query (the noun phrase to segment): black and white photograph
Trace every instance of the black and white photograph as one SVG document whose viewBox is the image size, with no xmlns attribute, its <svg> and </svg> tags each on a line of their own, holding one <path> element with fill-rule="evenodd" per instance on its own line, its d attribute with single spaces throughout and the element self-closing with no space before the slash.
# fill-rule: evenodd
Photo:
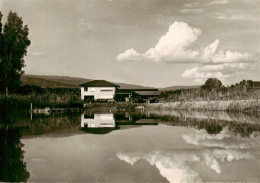
<svg viewBox="0 0 260 183">
<path fill-rule="evenodd" d="M 119 183 L 147 183 L 260 182 L 260 0 L 0 0 L 0 182 L 18 182 Z"/>
</svg>

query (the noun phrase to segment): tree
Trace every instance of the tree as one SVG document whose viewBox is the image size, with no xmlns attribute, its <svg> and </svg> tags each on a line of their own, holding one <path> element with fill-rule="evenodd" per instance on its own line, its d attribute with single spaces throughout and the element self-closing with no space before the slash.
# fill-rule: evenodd
<svg viewBox="0 0 260 183">
<path fill-rule="evenodd" d="M 20 78 L 24 71 L 22 70 L 25 65 L 24 57 L 27 53 L 27 49 L 31 42 L 28 37 L 29 30 L 27 25 L 23 26 L 23 22 L 22 18 L 17 15 L 17 13 L 10 11 L 7 18 L 7 22 L 5 24 L 2 28 L 2 14 L 0 11 L 0 91 L 5 91 L 8 96 L 8 90 L 13 92 L 19 87 L 20 83 Z"/>
<path fill-rule="evenodd" d="M 210 78 L 206 80 L 205 84 L 201 86 L 202 89 L 211 91 L 217 89 L 221 88 L 222 84 L 222 82 L 216 78 Z"/>
</svg>

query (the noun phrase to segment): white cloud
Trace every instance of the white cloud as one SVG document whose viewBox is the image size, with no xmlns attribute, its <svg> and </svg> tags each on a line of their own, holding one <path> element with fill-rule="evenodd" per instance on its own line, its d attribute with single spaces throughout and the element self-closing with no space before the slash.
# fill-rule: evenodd
<svg viewBox="0 0 260 183">
<path fill-rule="evenodd" d="M 184 13 L 202 13 L 204 10 L 200 8 L 189 8 L 187 9 L 180 9 L 179 12 Z"/>
<path fill-rule="evenodd" d="M 228 130 L 228 127 L 225 127 L 219 134 L 213 135 L 207 133 L 206 130 L 195 130 L 193 134 L 185 134 L 181 137 L 185 140 L 186 143 L 196 145 L 210 147 L 219 147 L 227 149 L 244 149 L 249 148 L 254 145 L 253 144 L 241 142 L 243 140 L 237 141 L 235 137 L 234 139 Z"/>
<path fill-rule="evenodd" d="M 197 40 L 198 36 L 201 34 L 201 30 L 196 28 L 192 28 L 187 24 L 183 22 L 175 22 L 169 27 L 169 31 L 163 36 L 159 40 L 155 47 L 151 48 L 144 53 L 138 53 L 134 48 L 126 50 L 124 53 L 119 54 L 116 59 L 119 61 L 140 61 L 147 60 L 156 62 L 160 62 L 164 61 L 168 62 L 187 62 L 185 61 L 191 62 L 191 60 L 199 54 L 198 51 L 186 50 L 184 49 L 189 45 Z"/>
<path fill-rule="evenodd" d="M 47 55 L 43 52 L 28 52 L 28 56 L 32 57 L 43 58 L 47 58 Z"/>
<path fill-rule="evenodd" d="M 225 82 L 227 80 L 230 78 L 232 78 L 234 74 L 244 71 L 251 70 L 253 69 L 252 64 L 248 63 L 222 63 L 224 64 L 214 65 L 205 65 L 200 67 L 196 67 L 189 69 L 185 70 L 183 74 L 182 73 L 182 77 L 187 78 L 194 78 L 196 82 L 202 84 L 208 78 L 216 78 L 220 79 Z"/>
<path fill-rule="evenodd" d="M 226 0 L 215 0 L 208 3 L 211 5 L 221 5 L 226 4 L 230 1 Z"/>
<path fill-rule="evenodd" d="M 172 154 L 170 153 L 166 153 L 164 154 L 160 152 L 156 152 L 146 153 L 142 152 L 144 153 L 118 153 L 117 156 L 119 159 L 124 161 L 132 165 L 138 161 L 142 159 L 145 160 L 150 163 L 150 165 L 154 166 L 159 170 L 160 174 L 170 182 L 172 183 L 179 182 L 202 182 L 202 180 L 198 173 L 186 165 L 186 162 L 192 162 L 199 161 L 200 159 L 197 155 L 181 153 Z"/>
<path fill-rule="evenodd" d="M 139 53 L 139 52 L 132 48 L 127 50 L 116 57 L 117 61 L 152 61 L 156 62 L 189 63 L 207 63 L 216 64 L 230 62 L 245 62 L 251 59 L 250 55 L 246 53 L 233 52 L 229 50 L 225 51 L 221 50 L 217 52 L 219 45 L 220 41 L 217 39 L 211 44 L 204 48 L 198 49 L 191 49 L 189 48 L 192 43 L 196 42 L 198 38 L 201 34 L 201 30 L 197 28 L 190 27 L 187 23 L 181 22 L 174 22 L 169 28 L 168 32 L 163 36 L 159 40 L 157 44 L 143 53 Z"/>
<path fill-rule="evenodd" d="M 184 149 L 186 150 L 180 150 L 172 152 L 151 152 L 145 153 L 147 152 L 133 153 L 117 153 L 117 157 L 121 160 L 133 165 L 140 160 L 145 160 L 151 164 L 149 165 L 155 166 L 159 170 L 160 174 L 168 180 L 168 181 L 173 183 L 178 182 L 202 182 L 203 180 L 197 171 L 189 166 L 193 163 L 201 163 L 207 166 L 218 174 L 222 173 L 221 172 L 221 168 L 220 163 L 228 162 L 232 162 L 234 160 L 247 159 L 254 158 L 254 156 L 248 152 L 239 151 L 237 150 L 221 149 L 197 150 L 191 149 L 193 150 Z"/>
<path fill-rule="evenodd" d="M 217 19 L 224 20 L 237 20 L 244 21 L 255 20 L 259 20 L 259 17 L 257 16 L 252 15 L 248 14 L 234 14 L 232 15 L 220 15 L 216 17 Z"/>
<path fill-rule="evenodd" d="M 182 74 L 182 77 L 187 78 L 194 78 L 196 82 L 200 83 L 204 82 L 207 78 L 211 77 L 215 77 L 221 79 L 226 79 L 232 77 L 232 74 L 237 73 L 242 71 L 251 70 L 253 61 L 252 55 L 229 50 L 220 50 L 219 47 L 220 41 L 217 39 L 212 43 L 205 47 L 197 49 L 191 49 L 191 45 L 196 42 L 198 38 L 201 34 L 201 30 L 198 28 L 194 28 L 190 26 L 184 22 L 174 22 L 169 28 L 168 32 L 160 38 L 157 44 L 143 53 L 138 52 L 133 48 L 127 50 L 116 57 L 117 61 L 133 61 L 137 62 L 148 61 L 156 62 L 179 63 L 195 63 L 201 66 L 188 69 Z"/>
<path fill-rule="evenodd" d="M 196 2 L 192 3 L 187 3 L 183 5 L 183 7 L 190 8 L 200 5 Z"/>
<path fill-rule="evenodd" d="M 203 152 L 202 159 L 202 163 L 206 165 L 216 172 L 218 174 L 220 174 L 222 171 L 219 162 L 230 162 L 234 160 L 246 159 L 250 159 L 255 157 L 254 156 L 248 152 L 243 152 L 232 150 L 214 149 L 213 151 L 207 150 Z"/>
</svg>

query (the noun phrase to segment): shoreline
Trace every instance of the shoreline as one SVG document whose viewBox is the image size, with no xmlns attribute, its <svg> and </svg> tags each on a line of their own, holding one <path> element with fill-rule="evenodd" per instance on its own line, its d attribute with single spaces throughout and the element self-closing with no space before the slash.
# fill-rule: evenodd
<svg viewBox="0 0 260 183">
<path fill-rule="evenodd" d="M 220 111 L 239 112 L 253 114 L 260 114 L 260 99 L 252 99 L 248 100 L 223 100 L 203 101 L 196 101 L 176 102 L 155 103 L 152 103 L 146 104 L 147 109 L 158 109 L 163 110 L 161 109 L 168 110 L 178 110 L 199 111 Z"/>
</svg>

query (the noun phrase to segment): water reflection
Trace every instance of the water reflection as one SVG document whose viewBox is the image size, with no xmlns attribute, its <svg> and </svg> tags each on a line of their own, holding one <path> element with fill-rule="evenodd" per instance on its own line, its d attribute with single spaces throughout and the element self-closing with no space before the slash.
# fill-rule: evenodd
<svg viewBox="0 0 260 183">
<path fill-rule="evenodd" d="M 253 159 L 254 157 L 251 153 L 238 150 L 215 149 L 211 150 L 208 149 L 204 150 L 184 149 L 186 150 L 179 150 L 175 152 L 163 152 L 159 151 L 151 152 L 147 152 L 129 153 L 121 152 L 117 153 L 117 157 L 121 160 L 131 165 L 133 165 L 137 162 L 141 160 L 145 160 L 151 164 L 149 165 L 155 166 L 159 170 L 160 174 L 164 177 L 170 182 L 174 183 L 175 182 L 203 182 L 203 178 L 201 176 L 191 165 L 198 163 L 202 165 L 205 165 L 214 171 L 218 174 L 221 174 L 222 170 L 221 169 L 220 163 L 227 163 L 227 162 L 231 163 L 232 161 L 246 159 Z"/>
<path fill-rule="evenodd" d="M 104 113 L 98 113 L 86 112 L 82 114 L 81 115 L 81 130 L 87 133 L 100 134 L 106 134 L 114 130 L 122 129 L 126 129 L 138 127 L 146 125 L 158 125 L 158 123 L 152 120 L 152 118 L 144 113 L 134 113 L 124 112 Z"/>
<path fill-rule="evenodd" d="M 82 115 L 81 113 L 81 127 L 98 128 L 115 128 L 115 121 L 114 117 L 112 113 L 104 114 L 93 114 L 88 115 L 83 113 Z"/>
<path fill-rule="evenodd" d="M 260 127 L 260 122 L 258 116 L 250 116 L 242 114 L 238 114 L 223 112 L 201 112 L 179 111 L 157 111 L 129 112 L 98 113 L 94 113 L 87 111 L 81 115 L 81 127 L 83 131 L 90 133 L 104 134 L 120 129 L 132 128 L 145 125 L 158 125 L 158 123 L 163 123 L 167 125 L 174 126 L 179 126 L 192 127 L 201 130 L 206 130 L 207 134 L 218 134 L 222 132 L 224 128 L 229 131 L 231 131 L 244 137 L 248 137 L 255 136 L 259 135 Z"/>
<path fill-rule="evenodd" d="M 224 121 L 235 122 L 251 124 L 260 124 L 260 120 L 259 116 L 255 115 L 247 115 L 243 113 L 236 113 L 221 111 L 196 111 L 178 110 L 150 110 L 149 112 L 155 115 L 164 116 L 171 116 L 180 118 L 182 120 L 194 119 L 201 120 L 206 120 L 215 121 L 213 120 Z"/>
<path fill-rule="evenodd" d="M 256 136 L 259 135 L 260 127 L 260 120 L 259 116 L 240 114 L 242 113 L 229 113 L 221 111 L 211 112 L 207 112 L 185 111 L 169 111 L 156 110 L 149 111 L 151 117 L 152 116 L 165 122 L 169 122 L 167 123 L 174 126 L 181 126 L 192 127 L 198 129 L 205 129 L 208 134 L 218 134 L 223 130 L 226 126 L 230 132 L 231 131 L 244 137 Z"/>
<path fill-rule="evenodd" d="M 252 116 L 241 115 L 240 113 L 236 119 L 236 115 L 230 115 L 221 111 L 219 116 L 215 112 L 213 116 L 208 113 L 191 112 L 177 111 L 148 111 L 149 115 L 161 121 L 167 125 L 190 127 L 192 127 L 188 133 L 184 133 L 180 136 L 184 142 L 190 146 L 190 148 L 179 148 L 172 150 L 168 150 L 164 151 L 160 150 L 147 152 L 143 151 L 124 152 L 119 151 L 116 155 L 119 159 L 131 165 L 135 165 L 139 161 L 143 160 L 147 161 L 150 165 L 154 166 L 159 170 L 160 174 L 170 182 L 201 182 L 205 181 L 204 175 L 205 169 L 203 173 L 198 170 L 205 165 L 216 173 L 214 174 L 224 174 L 223 177 L 228 177 L 227 172 L 222 172 L 222 166 L 227 166 L 227 164 L 237 161 L 258 161 L 259 141 L 255 137 L 259 135 L 259 118 Z M 249 137 L 257 140 L 249 140 L 242 137 Z M 209 172 L 207 172 L 213 177 L 215 175 Z M 257 176 L 251 180 L 258 180 Z M 241 163 L 236 163 L 237 165 L 241 165 Z M 198 169 L 193 167 L 201 167 Z M 239 170 L 239 166 L 235 168 Z M 252 121 L 248 121 L 249 118 Z"/>
<path fill-rule="evenodd" d="M 234 175 L 228 176 L 227 168 L 234 168 L 238 172 L 244 169 L 246 178 L 253 176 L 252 181 L 259 180 L 254 171 L 259 168 L 259 118 L 254 116 L 240 115 L 236 118 L 234 114 L 224 113 L 205 113 L 177 111 L 166 111 L 118 112 L 98 112 L 86 111 L 82 114 L 69 114 L 51 113 L 47 115 L 33 115 L 31 120 L 30 113 L 25 113 L 8 111 L 4 113 L 0 112 L 0 180 L 5 182 L 12 181 L 27 181 L 31 175 L 30 181 L 42 182 L 75 180 L 74 182 L 83 182 L 87 180 L 95 181 L 98 176 L 102 177 L 103 182 L 114 182 L 119 175 L 122 181 L 129 176 L 127 171 L 137 171 L 131 175 L 136 176 L 137 172 L 141 172 L 151 167 L 159 171 L 160 175 L 171 182 L 188 182 L 214 180 L 224 177 L 223 181 L 234 180 Z M 147 172 L 151 177 L 148 181 L 154 180 L 159 174 Z M 138 169 L 132 170 L 128 165 L 133 165 Z M 116 130 L 121 130 L 116 133 L 109 133 Z M 122 129 L 137 128 L 133 130 L 124 130 Z M 30 175 L 26 166 L 32 171 Z M 106 135 L 90 135 L 92 134 L 108 134 Z M 77 179 L 71 179 L 78 174 Z M 113 170 L 113 176 L 110 175 Z"/>
<path fill-rule="evenodd" d="M 186 143 L 190 144 L 195 145 L 210 147 L 219 147 L 227 149 L 244 149 L 252 147 L 252 144 L 246 141 L 244 142 L 241 137 L 238 137 L 228 130 L 228 127 L 225 127 L 220 133 L 215 135 L 209 134 L 208 134 L 206 130 L 193 130 L 193 133 L 187 134 L 183 134 L 182 137 Z"/>
<path fill-rule="evenodd" d="M 19 128 L 14 127 L 16 121 L 14 120 L 10 117 L 13 113 L 10 111 L 7 112 L 2 110 L 0 113 L 0 181 L 7 182 L 26 182 L 30 176 L 30 174 L 26 168 L 26 164 L 24 161 L 24 153 L 25 153 L 22 148 L 24 145 L 21 141 L 21 137 L 22 135 Z"/>
</svg>

